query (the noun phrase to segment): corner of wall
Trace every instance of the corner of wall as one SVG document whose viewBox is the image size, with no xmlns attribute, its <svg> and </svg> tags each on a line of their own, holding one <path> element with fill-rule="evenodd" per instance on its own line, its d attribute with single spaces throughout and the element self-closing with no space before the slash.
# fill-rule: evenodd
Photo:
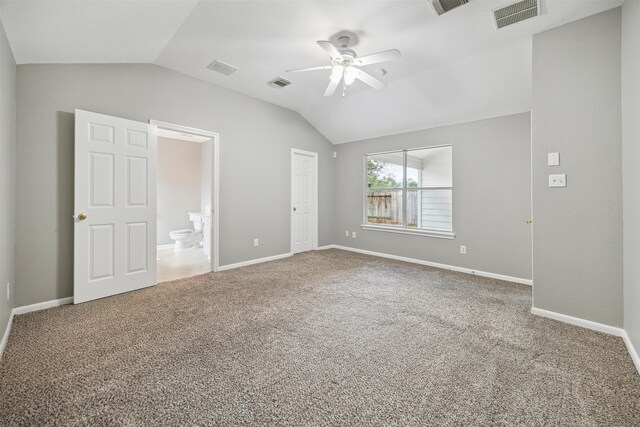
<svg viewBox="0 0 640 427">
<path fill-rule="evenodd" d="M 16 65 L 14 57 L 1 21 L 0 22 L 0 97 L 0 150 L 0 292 L 0 353 L 6 341 L 10 329 L 15 298 L 15 223 L 16 215 L 15 211 L 16 189 L 15 159 L 16 153 Z M 7 285 L 9 289 L 9 298 L 6 297 Z"/>
</svg>

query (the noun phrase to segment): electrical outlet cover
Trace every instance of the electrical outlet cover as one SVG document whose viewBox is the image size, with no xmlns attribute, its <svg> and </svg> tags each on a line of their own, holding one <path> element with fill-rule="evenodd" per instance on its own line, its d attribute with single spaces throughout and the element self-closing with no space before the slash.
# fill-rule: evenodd
<svg viewBox="0 0 640 427">
<path fill-rule="evenodd" d="M 558 187 L 566 187 L 566 174 L 552 174 L 548 176 L 549 180 L 549 187 L 553 188 Z"/>
</svg>

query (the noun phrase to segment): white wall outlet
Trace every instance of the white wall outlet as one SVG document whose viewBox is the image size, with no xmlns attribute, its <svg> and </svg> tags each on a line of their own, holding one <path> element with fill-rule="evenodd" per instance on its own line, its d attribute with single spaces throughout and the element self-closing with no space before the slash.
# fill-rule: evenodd
<svg viewBox="0 0 640 427">
<path fill-rule="evenodd" d="M 337 152 L 334 151 L 333 154 L 333 158 L 337 158 Z"/>
<path fill-rule="evenodd" d="M 349 237 L 349 233 L 350 234 L 348 230 L 346 230 L 345 233 L 345 237 Z"/>
<path fill-rule="evenodd" d="M 10 299 L 10 282 L 7 282 L 6 287 L 6 296 L 8 302 Z"/>
<path fill-rule="evenodd" d="M 462 245 L 460 247 L 460 254 L 466 254 L 466 246 Z"/>
<path fill-rule="evenodd" d="M 354 238 L 355 240 L 356 236 L 356 232 L 354 232 L 356 231 L 352 232 L 352 238 Z"/>
<path fill-rule="evenodd" d="M 259 245 L 259 240 L 260 239 L 256 238 L 254 240 L 254 247 L 258 247 Z"/>
<path fill-rule="evenodd" d="M 566 174 L 552 174 L 550 175 L 549 176 L 549 186 L 550 188 L 559 187 L 566 187 Z"/>
<path fill-rule="evenodd" d="M 548 153 L 548 166 L 557 166 L 560 164 L 559 153 L 555 152 L 557 153 Z"/>
</svg>

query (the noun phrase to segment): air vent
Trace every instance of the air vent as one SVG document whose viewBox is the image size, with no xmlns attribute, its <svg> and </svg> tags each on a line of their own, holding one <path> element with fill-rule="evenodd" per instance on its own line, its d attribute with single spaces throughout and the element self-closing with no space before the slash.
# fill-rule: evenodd
<svg viewBox="0 0 640 427">
<path fill-rule="evenodd" d="M 471 0 L 431 0 L 431 3 L 436 13 L 440 16 L 447 12 L 462 5 L 466 4 Z"/>
<path fill-rule="evenodd" d="M 222 74 L 227 76 L 232 74 L 238 70 L 239 69 L 235 67 L 225 63 L 221 61 L 216 60 L 207 66 L 208 69 Z"/>
<path fill-rule="evenodd" d="M 293 83 L 281 77 L 278 77 L 278 78 L 271 81 L 267 82 L 268 85 L 274 88 L 279 89 L 287 86 Z"/>
<path fill-rule="evenodd" d="M 498 29 L 535 17 L 539 15 L 539 0 L 524 0 L 493 11 L 495 21 Z"/>
</svg>

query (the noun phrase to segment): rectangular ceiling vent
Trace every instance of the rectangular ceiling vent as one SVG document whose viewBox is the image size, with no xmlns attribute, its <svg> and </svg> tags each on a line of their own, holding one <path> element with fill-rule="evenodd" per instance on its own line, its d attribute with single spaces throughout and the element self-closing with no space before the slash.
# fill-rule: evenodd
<svg viewBox="0 0 640 427">
<path fill-rule="evenodd" d="M 453 9 L 462 5 L 466 4 L 471 0 L 431 0 L 431 3 L 436 13 L 440 16 Z"/>
<path fill-rule="evenodd" d="M 270 86 L 277 89 L 283 88 L 293 83 L 281 77 L 279 77 L 275 79 L 268 82 L 266 83 Z"/>
<path fill-rule="evenodd" d="M 207 69 L 220 73 L 227 76 L 232 74 L 238 70 L 239 69 L 235 67 L 218 60 L 214 60 L 212 63 L 207 66 Z"/>
<path fill-rule="evenodd" d="M 539 0 L 524 0 L 499 9 L 493 10 L 494 18 L 498 29 L 538 16 L 540 14 L 539 7 Z"/>
</svg>

